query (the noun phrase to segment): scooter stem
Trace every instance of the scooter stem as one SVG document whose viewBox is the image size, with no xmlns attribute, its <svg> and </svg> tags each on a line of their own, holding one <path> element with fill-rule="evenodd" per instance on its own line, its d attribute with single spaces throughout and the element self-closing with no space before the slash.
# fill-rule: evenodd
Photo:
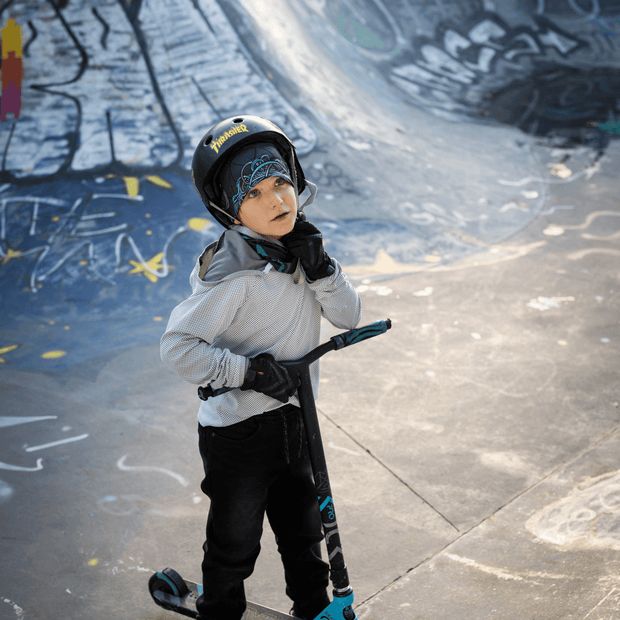
<svg viewBox="0 0 620 620">
<path fill-rule="evenodd" d="M 306 432 L 308 448 L 318 496 L 318 501 L 325 537 L 330 567 L 330 577 L 335 590 L 341 593 L 349 590 L 349 578 L 343 555 L 329 480 L 325 455 L 323 447 L 308 364 L 299 369 L 301 372 L 298 392 L 302 414 Z"/>
</svg>

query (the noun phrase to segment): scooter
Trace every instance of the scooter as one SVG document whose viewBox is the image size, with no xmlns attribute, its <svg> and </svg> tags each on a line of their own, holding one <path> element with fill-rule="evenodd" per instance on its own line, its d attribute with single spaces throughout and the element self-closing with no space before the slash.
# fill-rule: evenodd
<svg viewBox="0 0 620 620">
<path fill-rule="evenodd" d="M 309 366 L 328 352 L 340 349 L 384 333 L 391 328 L 391 320 L 387 319 L 363 327 L 350 330 L 332 337 L 325 343 L 315 348 L 299 360 L 280 362 L 284 366 L 298 371 L 300 375 L 298 395 L 307 437 L 309 454 L 313 472 L 330 567 L 330 577 L 333 587 L 333 600 L 314 620 L 356 620 L 357 616 L 352 608 L 354 597 L 344 559 L 329 480 L 312 387 Z M 197 618 L 196 600 L 202 592 L 202 585 L 184 579 L 174 570 L 167 568 L 153 574 L 149 580 L 149 590 L 154 600 L 159 606 L 191 618 Z M 243 620 L 294 620 L 293 616 L 264 607 L 248 601 Z M 203 401 L 236 388 L 223 388 L 214 390 L 209 387 L 200 387 L 197 392 Z"/>
</svg>

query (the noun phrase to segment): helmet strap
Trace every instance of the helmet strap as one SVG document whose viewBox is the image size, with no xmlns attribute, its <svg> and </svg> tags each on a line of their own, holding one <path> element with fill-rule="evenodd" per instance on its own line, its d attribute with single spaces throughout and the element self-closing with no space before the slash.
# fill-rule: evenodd
<svg viewBox="0 0 620 620">
<path fill-rule="evenodd" d="M 215 204 L 211 201 L 209 201 L 210 206 L 224 214 L 226 217 L 230 219 L 232 224 L 236 223 L 237 220 L 226 211 L 222 209 Z"/>
</svg>

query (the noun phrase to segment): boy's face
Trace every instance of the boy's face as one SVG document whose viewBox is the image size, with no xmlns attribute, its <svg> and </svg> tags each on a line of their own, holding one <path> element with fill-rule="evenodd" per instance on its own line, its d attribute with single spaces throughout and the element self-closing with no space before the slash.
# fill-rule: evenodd
<svg viewBox="0 0 620 620">
<path fill-rule="evenodd" d="M 269 177 L 256 184 L 247 194 L 240 207 L 238 217 L 242 224 L 259 234 L 277 239 L 292 231 L 296 220 L 297 212 L 296 194 L 294 188 L 286 181 L 279 177 Z"/>
</svg>

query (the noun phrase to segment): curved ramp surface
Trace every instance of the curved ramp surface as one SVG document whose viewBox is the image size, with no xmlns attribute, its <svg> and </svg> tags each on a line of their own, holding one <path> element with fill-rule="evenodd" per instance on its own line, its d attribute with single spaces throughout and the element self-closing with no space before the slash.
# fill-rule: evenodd
<svg viewBox="0 0 620 620">
<path fill-rule="evenodd" d="M 319 186 L 319 197 L 306 213 L 323 231 L 328 251 L 343 264 L 363 300 L 364 323 L 391 317 L 394 328 L 383 337 L 324 357 L 318 409 L 359 620 L 542 618 L 605 620 L 618 616 L 619 355 L 619 54 L 620 2 L 616 0 L 286 0 L 33 0 L 1 2 L 2 94 L 0 101 L 0 444 L 1 618 L 137 618 L 161 620 L 168 615 L 153 604 L 146 586 L 150 573 L 169 565 L 197 580 L 208 500 L 200 494 L 201 465 L 196 448 L 196 387 L 184 382 L 159 360 L 159 341 L 171 309 L 189 294 L 188 276 L 200 251 L 222 233 L 192 190 L 188 167 L 194 144 L 217 119 L 246 112 L 270 117 L 294 139 L 307 176 Z M 247 583 L 248 598 L 278 609 L 289 609 L 275 543 L 267 527 L 257 568 Z"/>
<path fill-rule="evenodd" d="M 187 276 L 200 250 L 222 232 L 197 199 L 187 175 L 194 145 L 218 119 L 246 112 L 270 118 L 294 140 L 308 177 L 320 186 L 319 197 L 307 215 L 324 230 L 328 250 L 342 262 L 353 278 L 375 278 L 453 262 L 510 236 L 548 207 L 547 184 L 595 174 L 607 144 L 618 134 L 620 79 L 618 6 L 584 2 L 438 2 L 279 0 L 267 3 L 207 0 L 59 1 L 7 1 L 0 9 L 0 21 L 21 28 L 21 108 L 5 115 L 0 128 L 2 159 L 0 198 L 3 312 L 13 327 L 2 344 L 14 348 L 8 358 L 14 364 L 45 369 L 64 368 L 110 348 L 154 341 L 170 309 L 187 294 Z M 549 171 L 533 138 L 542 135 L 564 149 L 580 145 L 590 153 L 573 171 L 563 164 Z"/>
</svg>

